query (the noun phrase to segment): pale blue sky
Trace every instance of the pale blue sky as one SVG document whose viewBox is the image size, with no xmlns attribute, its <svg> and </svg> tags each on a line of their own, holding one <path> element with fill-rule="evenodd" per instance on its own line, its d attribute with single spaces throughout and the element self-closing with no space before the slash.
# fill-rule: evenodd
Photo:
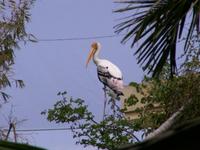
<svg viewBox="0 0 200 150">
<path fill-rule="evenodd" d="M 18 89 L 14 88 L 6 90 L 13 96 L 9 103 L 3 106 L 0 110 L 0 114 L 1 120 L 4 120 L 2 116 L 8 112 L 11 104 L 14 105 L 15 115 L 20 119 L 29 119 L 17 128 L 19 129 L 42 128 L 48 128 L 67 127 L 67 125 L 58 125 L 47 122 L 45 117 L 40 115 L 40 112 L 53 106 L 58 98 L 56 94 L 60 91 L 66 90 L 71 97 L 84 99 L 89 106 L 89 108 L 98 118 L 102 118 L 103 102 L 103 96 L 102 85 L 97 79 L 95 66 L 92 62 L 86 70 L 85 66 L 85 62 L 89 51 L 90 45 L 93 41 L 99 41 L 102 45 L 101 57 L 108 59 L 116 64 L 123 71 L 125 85 L 132 81 L 140 82 L 143 76 L 142 70 L 136 63 L 136 58 L 133 54 L 134 49 L 130 49 L 128 44 L 123 46 L 120 42 L 122 37 L 118 37 L 99 39 L 68 41 L 64 41 L 29 43 L 25 45 L 21 45 L 21 49 L 16 51 L 16 63 L 14 67 L 15 77 L 23 79 L 26 85 L 25 89 Z M 60 0 L 54 1 L 38 0 L 32 10 L 32 17 L 31 21 L 27 26 L 28 31 L 35 35 L 39 39 L 65 38 L 82 37 L 113 35 L 114 31 L 113 26 L 117 24 L 116 18 L 120 18 L 120 14 L 113 14 L 112 12 L 116 7 L 112 0 Z M 84 148 L 79 145 L 75 145 L 75 141 L 72 137 L 71 131 L 51 131 L 45 132 L 23 133 L 24 137 L 28 138 L 29 142 L 34 145 L 41 146 L 50 150 L 79 150 Z"/>
</svg>

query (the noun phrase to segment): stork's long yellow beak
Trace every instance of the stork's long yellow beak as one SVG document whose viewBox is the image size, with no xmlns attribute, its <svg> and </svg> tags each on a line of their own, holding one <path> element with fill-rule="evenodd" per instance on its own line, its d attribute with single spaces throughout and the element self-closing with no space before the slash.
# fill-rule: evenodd
<svg viewBox="0 0 200 150">
<path fill-rule="evenodd" d="M 91 49 L 88 56 L 86 63 L 86 67 L 87 67 L 90 61 L 94 55 L 96 50 L 93 48 L 91 48 Z"/>
</svg>

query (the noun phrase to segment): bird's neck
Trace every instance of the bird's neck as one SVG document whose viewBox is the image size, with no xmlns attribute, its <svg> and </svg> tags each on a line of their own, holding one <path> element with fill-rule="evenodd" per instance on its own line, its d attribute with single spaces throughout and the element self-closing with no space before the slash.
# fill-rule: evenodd
<svg viewBox="0 0 200 150">
<path fill-rule="evenodd" d="M 101 59 L 100 60 L 99 55 L 100 49 L 98 49 L 94 55 L 93 58 L 94 63 L 97 65 Z"/>
</svg>

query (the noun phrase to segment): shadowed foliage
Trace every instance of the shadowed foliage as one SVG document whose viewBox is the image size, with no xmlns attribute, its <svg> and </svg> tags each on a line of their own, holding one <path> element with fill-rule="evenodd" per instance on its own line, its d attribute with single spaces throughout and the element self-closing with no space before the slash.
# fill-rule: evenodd
<svg viewBox="0 0 200 150">
<path fill-rule="evenodd" d="M 45 150 L 45 149 L 37 147 L 36 147 L 29 145 L 25 144 L 21 144 L 10 142 L 4 141 L 0 141 L 0 149 L 3 150 Z"/>
</svg>

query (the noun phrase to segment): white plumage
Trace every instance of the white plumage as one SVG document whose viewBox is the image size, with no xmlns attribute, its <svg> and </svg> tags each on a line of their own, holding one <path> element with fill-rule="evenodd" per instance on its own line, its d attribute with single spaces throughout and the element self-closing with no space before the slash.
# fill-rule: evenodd
<svg viewBox="0 0 200 150">
<path fill-rule="evenodd" d="M 122 73 L 118 67 L 109 61 L 105 59 L 100 59 L 99 56 L 99 52 L 101 47 L 100 43 L 96 42 L 94 42 L 91 46 L 91 50 L 86 63 L 87 66 L 89 62 L 93 57 L 93 60 L 97 67 L 97 71 L 99 80 L 103 83 L 105 87 L 107 87 L 113 91 L 117 96 L 117 97 L 124 94 L 122 92 L 123 86 L 123 82 Z"/>
</svg>

